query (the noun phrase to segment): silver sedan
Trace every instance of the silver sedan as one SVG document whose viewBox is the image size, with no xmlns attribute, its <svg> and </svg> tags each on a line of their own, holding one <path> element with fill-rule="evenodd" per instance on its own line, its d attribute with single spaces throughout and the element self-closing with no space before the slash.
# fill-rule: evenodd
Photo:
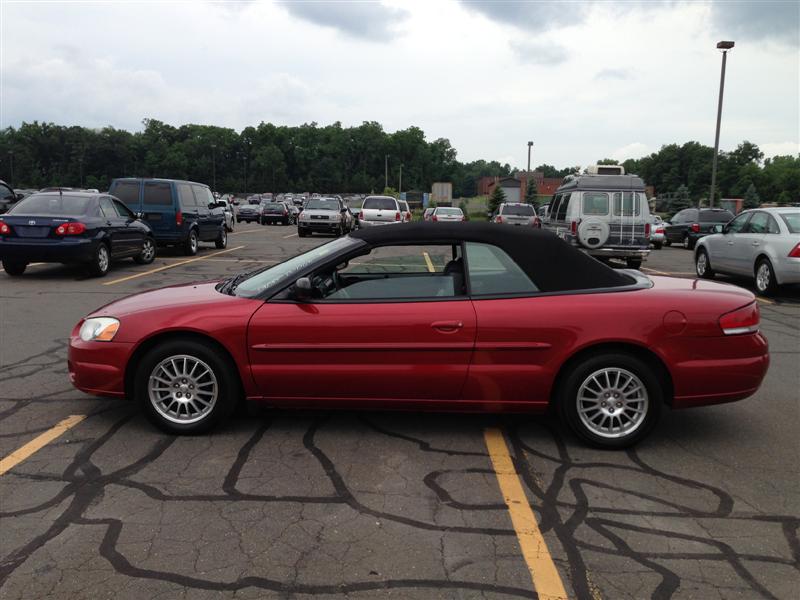
<svg viewBox="0 0 800 600">
<path fill-rule="evenodd" d="M 761 294 L 768 295 L 775 292 L 780 285 L 800 283 L 800 210 L 796 208 L 765 208 L 744 211 L 726 225 L 715 227 L 716 234 L 703 237 L 698 241 L 695 252 L 696 275 L 705 278 L 711 278 L 717 273 L 746 276 L 754 280 L 757 291 Z"/>
</svg>

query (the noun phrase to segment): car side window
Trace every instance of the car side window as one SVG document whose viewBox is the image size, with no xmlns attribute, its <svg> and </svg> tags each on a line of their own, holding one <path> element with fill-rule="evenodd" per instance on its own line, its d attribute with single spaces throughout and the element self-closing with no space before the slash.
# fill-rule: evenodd
<svg viewBox="0 0 800 600">
<path fill-rule="evenodd" d="M 113 203 L 110 198 L 106 197 L 102 197 L 99 202 L 100 210 L 104 217 L 109 218 L 116 218 L 119 216 L 115 208 Z"/>
<path fill-rule="evenodd" d="M 559 207 L 561 202 L 562 196 L 561 194 L 557 194 L 554 199 L 550 206 L 549 215 L 553 220 L 555 220 L 557 213 Z"/>
<path fill-rule="evenodd" d="M 118 200 L 112 198 L 112 201 L 118 213 L 122 217 L 132 219 L 136 219 L 136 215 L 126 206 Z"/>
<path fill-rule="evenodd" d="M 560 206 L 558 207 L 558 211 L 556 215 L 556 221 L 563 221 L 565 220 L 571 196 L 571 194 L 567 193 L 562 198 Z"/>
<path fill-rule="evenodd" d="M 756 212 L 751 218 L 747 226 L 747 233 L 764 234 L 767 232 L 769 217 L 768 213 L 760 212 Z"/>
<path fill-rule="evenodd" d="M 398 300 L 452 298 L 465 295 L 463 264 L 458 245 L 410 245 L 406 246 L 385 246 L 372 249 L 369 254 L 356 257 L 346 263 L 313 275 L 312 285 L 319 300 L 328 301 L 369 300 Z"/>
<path fill-rule="evenodd" d="M 178 193 L 180 205 L 183 210 L 196 208 L 196 202 L 194 194 L 192 192 L 191 187 L 187 184 L 177 184 Z"/>
<path fill-rule="evenodd" d="M 747 222 L 751 215 L 750 213 L 745 213 L 738 216 L 725 227 L 725 233 L 733 233 L 733 234 L 742 232 Z"/>
<path fill-rule="evenodd" d="M 534 293 L 539 291 L 537 287 L 526 274 L 508 255 L 505 251 L 495 245 L 467 242 L 466 247 L 467 266 L 471 295 L 476 296 L 491 296 L 501 294 L 515 294 Z"/>
<path fill-rule="evenodd" d="M 207 208 L 214 200 L 209 188 L 203 186 L 195 185 L 191 185 L 196 199 L 196 203 L 198 207 Z"/>
<path fill-rule="evenodd" d="M 140 183 L 137 181 L 124 181 L 116 184 L 111 192 L 123 202 L 123 203 L 138 207 L 140 190 Z"/>
<path fill-rule="evenodd" d="M 173 202 L 172 199 L 172 187 L 170 183 L 166 182 L 156 182 L 146 181 L 144 185 L 144 189 L 143 204 L 148 205 L 154 205 L 171 206 Z"/>
</svg>

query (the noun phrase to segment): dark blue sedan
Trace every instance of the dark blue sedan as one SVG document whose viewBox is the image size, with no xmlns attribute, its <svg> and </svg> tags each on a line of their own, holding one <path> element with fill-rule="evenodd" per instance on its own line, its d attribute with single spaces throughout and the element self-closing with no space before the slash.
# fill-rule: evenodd
<svg viewBox="0 0 800 600">
<path fill-rule="evenodd" d="M 70 191 L 66 193 L 56 192 L 34 194 L 20 201 L 7 213 L 0 216 L 0 256 L 5 272 L 12 276 L 20 276 L 31 262 L 77 263 L 86 264 L 92 275 L 102 276 L 107 273 L 112 260 L 130 257 L 140 264 L 152 264 L 156 254 L 156 245 L 151 228 L 115 197 L 103 194 Z"/>
</svg>

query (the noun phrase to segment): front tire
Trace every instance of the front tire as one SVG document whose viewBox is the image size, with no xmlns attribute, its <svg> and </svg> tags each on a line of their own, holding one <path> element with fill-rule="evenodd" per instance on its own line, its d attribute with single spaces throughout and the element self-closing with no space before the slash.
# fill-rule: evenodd
<svg viewBox="0 0 800 600">
<path fill-rule="evenodd" d="M 650 433 L 657 423 L 663 401 L 662 383 L 649 365 L 643 361 L 631 355 L 620 353 L 604 353 L 589 357 L 573 367 L 560 387 L 557 402 L 559 414 L 564 423 L 584 442 L 600 448 L 617 449 L 629 447 L 640 441 Z"/>
<path fill-rule="evenodd" d="M 154 260 L 156 256 L 156 245 L 152 238 L 146 236 L 140 254 L 134 257 L 134 261 L 138 264 L 142 265 L 151 264 Z"/>
<path fill-rule="evenodd" d="M 298 228 L 298 236 L 302 238 L 307 237 L 308 233 L 302 228 Z"/>
<path fill-rule="evenodd" d="M 154 347 L 143 358 L 136 371 L 134 383 L 134 397 L 141 405 L 148 419 L 163 431 L 173 434 L 196 434 L 205 432 L 218 425 L 231 414 L 240 397 L 240 386 L 233 366 L 210 344 L 189 339 L 176 339 Z"/>
<path fill-rule="evenodd" d="M 635 269 L 640 269 L 642 264 L 642 259 L 638 258 L 627 258 L 626 260 L 626 264 L 628 268 Z"/>
<path fill-rule="evenodd" d="M 23 275 L 25 271 L 27 266 L 27 262 L 18 262 L 3 260 L 3 267 L 5 271 L 9 276 L 16 277 Z"/>
<path fill-rule="evenodd" d="M 228 238 L 227 233 L 224 227 L 220 231 L 218 238 L 215 241 L 215 246 L 219 249 L 223 249 L 227 247 L 227 242 Z"/>
<path fill-rule="evenodd" d="M 184 245 L 183 250 L 185 255 L 192 256 L 196 255 L 198 251 L 198 235 L 196 229 L 191 229 Z"/>
<path fill-rule="evenodd" d="M 701 247 L 696 254 L 695 260 L 696 272 L 699 277 L 706 279 L 714 279 L 715 273 L 711 267 L 707 251 Z"/>
<path fill-rule="evenodd" d="M 766 296 L 772 295 L 777 291 L 778 285 L 775 277 L 774 270 L 769 259 L 762 257 L 756 263 L 754 271 L 755 277 L 755 286 L 758 294 Z"/>
<path fill-rule="evenodd" d="M 110 267 L 111 261 L 109 247 L 103 243 L 99 243 L 96 249 L 93 257 L 88 266 L 89 274 L 95 277 L 102 277 L 106 275 Z"/>
</svg>

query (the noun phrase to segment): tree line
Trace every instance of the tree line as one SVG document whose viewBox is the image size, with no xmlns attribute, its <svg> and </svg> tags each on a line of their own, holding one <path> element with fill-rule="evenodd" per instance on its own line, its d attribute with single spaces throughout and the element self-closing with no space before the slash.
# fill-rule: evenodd
<svg viewBox="0 0 800 600">
<path fill-rule="evenodd" d="M 475 196 L 477 179 L 484 176 L 508 176 L 515 173 L 510 164 L 483 160 L 461 162 L 448 139 L 440 138 L 428 142 L 422 129 L 414 126 L 391 133 L 372 120 L 353 127 L 344 127 L 338 122 L 323 127 L 313 123 L 290 127 L 264 123 L 238 131 L 230 128 L 191 124 L 177 127 L 152 119 L 144 119 L 142 130 L 133 133 L 111 127 L 99 129 L 34 122 L 0 130 L 0 176 L 17 188 L 63 186 L 105 189 L 114 177 L 137 176 L 186 179 L 208 183 L 223 192 L 303 191 L 370 193 L 399 187 L 402 168 L 402 190 L 429 191 L 433 181 L 452 181 L 455 197 Z M 783 204 L 800 201 L 800 156 L 782 156 L 766 159 L 756 145 L 745 141 L 733 151 L 719 154 L 718 189 L 721 197 L 754 197 Z M 627 172 L 640 174 L 659 194 L 696 203 L 709 194 L 713 149 L 696 142 L 666 145 L 652 155 L 622 162 Z M 561 169 L 545 163 L 536 168 L 547 177 L 563 177 L 580 169 L 577 165 Z"/>
</svg>

